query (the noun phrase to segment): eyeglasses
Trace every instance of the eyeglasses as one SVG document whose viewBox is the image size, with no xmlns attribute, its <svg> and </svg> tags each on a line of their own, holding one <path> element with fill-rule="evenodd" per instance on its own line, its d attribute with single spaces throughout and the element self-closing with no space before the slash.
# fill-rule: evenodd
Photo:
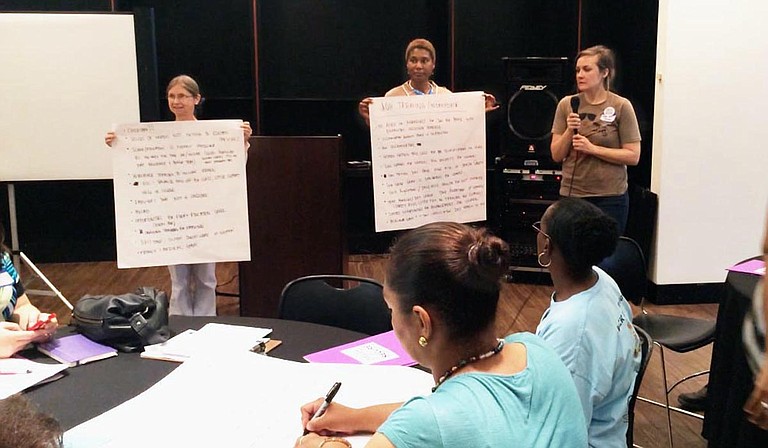
<svg viewBox="0 0 768 448">
<path fill-rule="evenodd" d="M 546 233 L 541 230 L 541 221 L 537 221 L 532 224 L 532 228 L 546 237 L 546 238 L 551 239 L 551 237 Z"/>
<path fill-rule="evenodd" d="M 590 121 L 595 121 L 596 115 L 592 113 L 580 113 L 579 116 L 581 120 L 584 120 L 586 118 Z"/>
<path fill-rule="evenodd" d="M 176 101 L 174 100 L 184 101 L 193 98 L 193 96 L 191 95 L 182 94 L 176 95 L 170 94 L 166 98 L 170 101 Z"/>
</svg>

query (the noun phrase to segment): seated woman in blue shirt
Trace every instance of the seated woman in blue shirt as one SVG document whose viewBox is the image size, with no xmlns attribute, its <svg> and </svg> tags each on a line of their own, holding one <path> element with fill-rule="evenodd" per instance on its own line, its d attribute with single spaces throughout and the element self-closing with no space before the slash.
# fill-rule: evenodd
<svg viewBox="0 0 768 448">
<path fill-rule="evenodd" d="M 349 447 L 349 441 L 340 437 L 323 437 L 335 434 L 374 433 L 366 447 L 457 447 L 582 447 L 586 446 L 586 427 L 572 378 L 560 359 L 540 338 L 529 333 L 513 334 L 499 340 L 493 327 L 500 288 L 500 280 L 508 266 L 509 249 L 506 243 L 483 230 L 456 223 L 432 223 L 408 232 L 391 249 L 384 292 L 385 299 L 391 311 L 394 331 L 402 345 L 415 360 L 432 371 L 435 383 L 432 393 L 405 402 L 354 409 L 333 402 L 321 417 L 310 419 L 323 401 L 319 399 L 302 407 L 302 423 L 310 433 L 297 439 L 296 447 L 328 448 Z"/>
<path fill-rule="evenodd" d="M 0 224 L 0 358 L 8 358 L 31 342 L 38 342 L 50 339 L 55 332 L 58 324 L 55 317 L 43 327 L 34 331 L 30 328 L 40 320 L 47 320 L 48 315 L 41 313 L 38 308 L 31 304 L 26 294 L 18 273 L 12 263 L 9 250 L 5 247 L 4 242 L 5 233 L 3 228 Z"/>
<path fill-rule="evenodd" d="M 589 431 L 589 445 L 595 447 L 626 447 L 628 405 L 641 359 L 641 344 L 632 324 L 632 312 L 614 280 L 595 265 L 614 252 L 619 236 L 616 222 L 594 205 L 582 199 L 564 198 L 549 207 L 544 214 L 540 223 L 535 224 L 540 265 L 549 268 L 554 287 L 550 307 L 543 315 L 536 333 L 553 347 L 569 369 L 575 382 Z"/>
</svg>

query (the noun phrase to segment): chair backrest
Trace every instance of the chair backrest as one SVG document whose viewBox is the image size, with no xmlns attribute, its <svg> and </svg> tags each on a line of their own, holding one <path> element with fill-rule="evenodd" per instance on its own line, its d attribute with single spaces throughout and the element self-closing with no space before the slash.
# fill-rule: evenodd
<svg viewBox="0 0 768 448">
<path fill-rule="evenodd" d="M 633 437 L 634 409 L 640 387 L 653 350 L 653 341 L 650 335 L 640 327 L 634 326 L 634 328 L 641 341 L 641 360 L 638 372 L 635 381 L 632 394 L 628 404 L 628 414 L 627 447 L 633 447 Z"/>
<path fill-rule="evenodd" d="M 616 248 L 613 254 L 602 261 L 597 265 L 612 277 L 616 282 L 625 298 L 635 304 L 640 306 L 647 293 L 648 283 L 645 258 L 641 249 L 637 242 L 627 237 L 620 237 Z"/>
<path fill-rule="evenodd" d="M 629 210 L 625 235 L 631 238 L 637 242 L 646 258 L 646 262 L 651 257 L 653 248 L 653 236 L 657 220 L 658 200 L 658 196 L 647 188 L 636 185 L 630 185 L 628 190 L 629 194 Z"/>
<path fill-rule="evenodd" d="M 383 286 L 373 279 L 343 275 L 313 275 L 296 279 L 288 283 L 281 293 L 278 316 L 282 319 L 310 322 L 343 328 L 372 335 L 392 330 L 389 310 L 383 298 Z M 342 288 L 344 282 L 358 282 L 356 286 L 346 289 Z M 341 286 L 336 287 L 328 282 Z"/>
</svg>

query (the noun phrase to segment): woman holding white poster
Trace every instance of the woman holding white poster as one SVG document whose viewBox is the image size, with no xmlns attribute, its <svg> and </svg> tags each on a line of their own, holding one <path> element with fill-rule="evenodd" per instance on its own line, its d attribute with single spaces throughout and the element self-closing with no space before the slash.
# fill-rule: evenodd
<svg viewBox="0 0 768 448">
<path fill-rule="evenodd" d="M 436 51 L 431 42 L 425 39 L 420 38 L 409 42 L 405 52 L 405 60 L 408 80 L 402 84 L 391 89 L 384 95 L 384 97 L 440 94 L 453 93 L 448 89 L 438 85 L 431 79 L 436 65 Z M 359 102 L 358 111 L 368 125 L 370 126 L 369 106 L 374 100 L 369 97 Z M 486 112 L 494 110 L 499 107 L 494 96 L 485 92 Z"/>
<path fill-rule="evenodd" d="M 216 294 L 215 290 L 217 283 L 215 272 L 215 263 L 201 263 L 199 264 L 186 264 L 169 266 L 172 283 L 170 306 L 169 313 L 179 315 L 216 316 Z M 169 110 L 174 114 L 176 121 L 192 121 L 197 120 L 196 111 L 202 100 L 199 85 L 194 79 L 187 75 L 180 75 L 173 78 L 167 86 L 166 92 Z M 248 141 L 252 131 L 248 122 L 244 120 L 242 127 L 246 154 L 249 147 Z M 105 143 L 111 147 L 118 137 L 115 132 L 108 132 L 105 137 Z"/>
</svg>

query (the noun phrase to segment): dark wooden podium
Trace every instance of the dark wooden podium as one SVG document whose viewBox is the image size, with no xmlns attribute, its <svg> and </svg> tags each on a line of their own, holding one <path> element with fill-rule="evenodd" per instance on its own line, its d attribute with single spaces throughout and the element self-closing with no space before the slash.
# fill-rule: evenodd
<svg viewBox="0 0 768 448">
<path fill-rule="evenodd" d="M 251 145 L 247 167 L 251 262 L 239 262 L 240 312 L 242 316 L 263 317 L 276 317 L 280 293 L 287 282 L 301 276 L 316 274 L 342 274 L 345 258 L 341 185 L 342 159 L 342 137 L 281 137 L 255 136 L 250 139 Z"/>
</svg>

